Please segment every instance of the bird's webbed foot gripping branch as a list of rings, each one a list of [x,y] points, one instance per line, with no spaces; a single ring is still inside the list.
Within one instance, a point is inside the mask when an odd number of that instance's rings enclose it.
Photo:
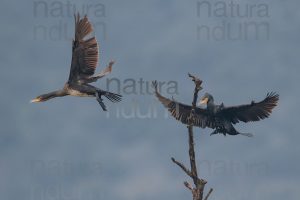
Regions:
[[[202,89],[201,84],[202,84],[202,80],[190,74],[188,74],[190,78],[191,78],[195,85],[193,100],[192,105],[192,109],[189,118],[189,123],[187,127],[188,129],[189,150],[190,166],[190,170],[181,163],[177,161],[172,157],[172,161],[182,169],[193,181],[194,185],[191,184],[187,182],[184,182],[184,185],[192,192],[193,200],[207,200],[213,190],[212,187],[209,191],[204,198],[204,189],[207,182],[207,181],[198,177],[197,167],[195,158],[194,143],[193,131],[194,113],[194,109],[195,109],[198,96],[198,92]]]

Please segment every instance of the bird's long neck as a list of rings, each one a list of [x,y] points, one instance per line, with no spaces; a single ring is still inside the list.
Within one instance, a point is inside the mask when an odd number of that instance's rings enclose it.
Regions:
[[[66,96],[67,94],[67,93],[63,88],[62,90],[58,90],[48,93],[41,95],[43,101],[46,101],[53,98],[58,97]]]
[[[207,109],[213,112],[215,110],[215,106],[214,101],[215,100],[211,99],[207,102]]]

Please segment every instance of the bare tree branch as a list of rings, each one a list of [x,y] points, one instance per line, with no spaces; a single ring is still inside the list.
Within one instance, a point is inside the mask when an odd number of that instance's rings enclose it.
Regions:
[[[197,184],[198,180],[197,168],[195,158],[194,144],[193,133],[193,128],[192,126],[188,126],[189,138],[189,155],[190,159],[191,173],[192,174],[191,178],[192,178],[195,185]]]
[[[172,157],[171,160],[181,168],[186,174],[192,178],[192,173],[189,171],[191,170],[189,170],[181,163],[177,161]]]
[[[212,192],[213,190],[211,187],[209,191],[204,199],[204,200],[208,200],[208,198]]]
[[[189,125],[187,126],[189,135],[189,154],[191,170],[187,169],[183,164],[177,161],[172,157],[172,161],[180,167],[186,174],[192,178],[195,186],[193,189],[192,185],[187,182],[184,182],[184,185],[192,192],[193,200],[203,200],[203,194],[205,185],[207,181],[198,177],[197,165],[196,164],[194,147],[193,128],[194,117],[194,113],[198,96],[198,92],[202,89],[201,84],[202,84],[202,80],[190,74],[188,74],[188,76],[193,79],[192,80],[195,84],[195,86],[192,105],[192,109],[189,118]],[[208,200],[208,198],[214,189],[211,188],[208,193],[205,197],[204,200]]]
[[[184,184],[189,190],[193,191],[193,187],[189,184],[191,183],[188,183],[186,180],[184,183]]]

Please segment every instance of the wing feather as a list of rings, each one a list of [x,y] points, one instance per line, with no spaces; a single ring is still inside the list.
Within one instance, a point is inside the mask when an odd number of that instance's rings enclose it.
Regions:
[[[158,92],[157,87],[157,83],[155,82],[154,81],[153,85],[155,89],[155,94],[159,101],[167,108],[170,113],[176,120],[180,121],[184,124],[190,124],[192,119],[193,120],[193,125],[196,126],[203,128],[207,127],[214,128],[215,128],[215,123],[213,117],[204,109],[199,108],[195,108],[194,116],[193,119],[190,118],[190,115],[192,110],[192,106],[186,105],[179,102],[174,101],[176,100],[171,100],[163,96]]]
[[[228,119],[233,123],[235,124],[239,122],[240,121],[244,122],[255,121],[259,121],[259,120],[267,118],[271,114],[272,110],[277,104],[279,99],[279,95],[273,92],[269,93],[268,93],[264,100],[260,101],[261,102],[256,103],[252,101],[251,104],[236,106],[230,107],[226,107],[219,112],[218,115],[221,115]]]
[[[82,19],[78,13],[75,17],[75,37],[73,41],[73,45],[72,60],[70,73],[69,80],[74,80],[85,79],[93,75],[97,66],[99,57],[98,54],[99,54],[98,45],[97,41],[95,37],[88,37],[93,31],[92,25],[85,15]]]

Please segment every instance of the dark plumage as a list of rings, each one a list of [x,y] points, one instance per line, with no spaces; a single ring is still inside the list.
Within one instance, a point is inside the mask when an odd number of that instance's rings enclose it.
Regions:
[[[93,28],[87,17],[80,18],[79,14],[76,15],[78,16],[74,15],[75,19],[75,37],[73,41],[72,50],[72,59],[70,71],[69,78],[67,82],[62,89],[56,91],[41,95],[32,100],[31,102],[43,102],[48,100],[52,98],[65,96],[67,95],[83,97],[95,97],[104,111],[106,111],[106,107],[103,102],[101,96],[104,96],[113,102],[117,102],[121,100],[121,95],[102,90],[89,84],[89,83],[94,82],[103,77],[111,72],[113,63],[112,60],[107,67],[98,74],[94,75],[95,70],[97,66],[98,60],[98,44],[95,37],[91,35]]]
[[[208,104],[206,109],[196,107],[193,113],[193,117],[191,117],[191,113],[192,107],[170,99],[164,97],[158,92],[157,88],[157,84],[154,83],[155,93],[160,102],[167,108],[173,117],[180,121],[184,124],[192,124],[199,127],[204,128],[208,127],[214,129],[211,135],[219,133],[226,135],[226,134],[233,135],[237,135],[239,134],[251,137],[253,135],[249,133],[241,133],[236,130],[233,125],[240,121],[244,122],[257,121],[267,118],[271,114],[272,110],[277,104],[279,99],[279,95],[275,93],[268,93],[265,99],[257,103],[253,101],[249,104],[229,107],[225,107],[224,104],[216,105],[215,106],[213,96],[207,93],[201,98],[200,103]]]

